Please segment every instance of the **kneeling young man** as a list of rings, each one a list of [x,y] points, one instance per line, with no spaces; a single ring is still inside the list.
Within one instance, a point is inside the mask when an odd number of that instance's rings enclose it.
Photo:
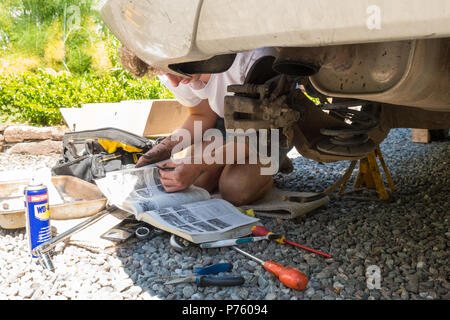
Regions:
[[[180,103],[189,108],[189,116],[181,128],[155,146],[138,160],[136,168],[165,160],[170,159],[174,149],[180,142],[180,131],[189,132],[190,141],[182,141],[186,146],[197,143],[194,139],[194,125],[198,120],[201,124],[202,135],[207,130],[213,128],[219,129],[222,133],[224,142],[222,152],[225,161],[226,148],[226,135],[224,123],[224,98],[227,93],[227,86],[233,84],[242,84],[253,64],[261,57],[274,54],[274,50],[270,48],[262,48],[248,52],[238,53],[233,64],[226,72],[215,74],[196,74],[189,78],[185,78],[172,74],[153,70],[158,76],[160,80],[173,94]],[[248,204],[261,198],[272,188],[273,182],[272,175],[264,175],[260,173],[263,166],[260,162],[251,164],[247,161],[237,163],[236,154],[231,162],[207,163],[193,159],[186,161],[169,160],[158,166],[162,185],[167,192],[174,192],[183,190],[192,185],[202,187],[211,193],[218,190],[222,198],[237,206]],[[122,47],[119,52],[123,66],[137,77],[142,77],[153,69],[127,49]],[[245,157],[248,157],[249,148],[247,144]],[[209,144],[204,142],[200,145],[204,148]],[[233,146],[233,150],[237,150],[237,147]]]

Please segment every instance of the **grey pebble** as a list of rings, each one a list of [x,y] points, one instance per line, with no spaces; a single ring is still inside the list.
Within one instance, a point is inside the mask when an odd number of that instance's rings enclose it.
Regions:
[[[247,299],[249,295],[249,290],[245,288],[241,288],[239,291],[238,295],[243,299]]]
[[[187,286],[185,286],[182,291],[183,295],[184,298],[187,299],[191,298],[191,297],[195,292],[193,287],[189,285]]]
[[[312,297],[315,293],[315,292],[314,288],[308,288],[305,293],[306,296],[308,297]]]
[[[258,277],[258,286],[263,289],[268,286],[268,282],[265,275],[262,275]]]
[[[275,300],[277,297],[275,293],[271,292],[270,292],[265,296],[265,300]]]
[[[316,275],[316,278],[319,279],[326,279],[332,277],[332,275],[333,271],[327,268],[324,269]]]
[[[192,295],[191,298],[191,299],[196,300],[202,300],[204,299],[204,295],[201,293],[196,293]]]
[[[234,292],[233,291],[230,295],[231,299],[234,300],[241,300],[241,298]]]

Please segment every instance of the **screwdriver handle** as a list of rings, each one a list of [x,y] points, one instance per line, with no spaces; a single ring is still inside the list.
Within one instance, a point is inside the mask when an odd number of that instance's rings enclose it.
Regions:
[[[285,241],[285,237],[274,233],[270,231],[266,228],[262,226],[253,226],[251,230],[253,235],[258,237],[260,236],[273,235],[277,237],[271,237],[270,240],[273,240],[281,244],[283,244]]]
[[[292,267],[286,267],[280,272],[279,279],[284,285],[293,289],[300,290],[304,290],[306,287],[308,283],[308,279],[306,275],[302,272]]]
[[[233,266],[232,265],[231,263],[218,263],[220,264],[215,264],[207,267],[195,269],[193,273],[200,275],[215,274],[217,273],[231,271]]]
[[[302,272],[296,269],[291,267],[287,267],[287,268],[280,264],[271,260],[263,261],[240,249],[235,246],[231,247],[237,251],[253,260],[257,261],[269,272],[277,276],[280,281],[286,286],[296,290],[304,290],[308,282],[307,276]]]
[[[255,236],[263,236],[267,235],[271,233],[268,229],[263,226],[256,225],[251,228],[252,234]]]
[[[279,277],[280,274],[284,266],[276,262],[271,260],[266,260],[268,261],[265,261],[264,265],[263,265],[266,270],[271,273],[278,277]]]
[[[271,273],[278,277],[281,282],[288,287],[297,290],[303,290],[307,287],[308,280],[307,276],[302,272],[292,267],[285,267],[278,263],[271,260],[267,260],[263,265],[266,270]]]
[[[196,278],[196,283],[199,287],[214,286],[226,287],[231,286],[235,286],[242,285],[245,281],[245,279],[241,276],[217,276],[203,275]]]

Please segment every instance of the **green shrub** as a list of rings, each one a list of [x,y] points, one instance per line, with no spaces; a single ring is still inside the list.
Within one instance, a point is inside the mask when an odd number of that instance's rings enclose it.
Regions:
[[[104,48],[110,47],[115,39],[106,27],[100,18],[98,10],[98,0],[0,0],[0,60],[4,59],[9,63],[0,63],[0,73],[6,73],[30,71],[34,71],[36,63],[38,67],[45,68],[50,67],[58,71],[63,70],[82,77],[87,73],[93,73],[100,75],[116,65],[107,60],[109,55]],[[31,58],[35,63],[31,65],[19,63],[21,58]]]
[[[40,70],[38,72],[19,75],[0,76],[0,120],[6,121],[25,122],[36,125],[54,125],[64,123],[59,108],[81,107],[85,103],[119,102],[123,100],[157,99],[162,98],[174,98],[171,94],[156,78],[148,79],[133,79],[126,71],[118,70],[99,76],[92,75],[83,77],[79,77],[67,74],[55,76]]]
[[[67,56],[67,66],[71,72],[78,74],[83,74],[89,72],[91,64],[92,57],[83,52],[82,50],[78,48],[73,48],[75,49],[70,49],[70,50]]]

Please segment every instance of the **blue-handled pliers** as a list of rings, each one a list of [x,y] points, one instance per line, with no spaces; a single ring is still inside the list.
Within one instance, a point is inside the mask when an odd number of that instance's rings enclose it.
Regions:
[[[216,264],[203,268],[194,269],[196,270],[191,274],[181,276],[177,276],[171,280],[166,282],[166,285],[170,284],[191,283],[196,283],[199,287],[212,286],[231,286],[242,285],[245,281],[242,276],[212,276],[210,275],[229,271],[233,268],[231,263],[219,263],[221,264]]]

